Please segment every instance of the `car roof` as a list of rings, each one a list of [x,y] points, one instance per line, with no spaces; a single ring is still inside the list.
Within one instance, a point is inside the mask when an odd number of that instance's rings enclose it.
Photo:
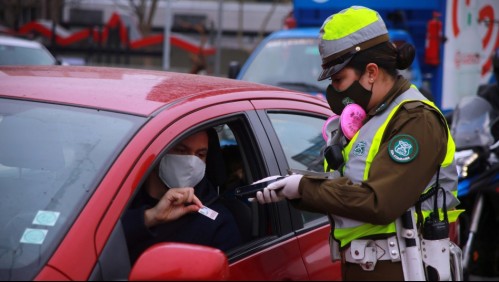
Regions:
[[[279,30],[272,33],[266,39],[277,39],[294,38],[298,37],[303,38],[318,38],[320,30],[320,27],[304,27],[300,28],[296,28],[283,30]],[[407,41],[411,39],[407,31],[400,29],[388,29],[389,37],[390,35],[391,40],[398,40],[403,39]],[[413,44],[411,40],[409,43]]]
[[[300,38],[304,37],[311,38],[318,38],[319,33],[320,29],[319,27],[306,27],[304,28],[296,28],[284,30],[279,30],[272,33],[266,38],[268,39],[272,39],[291,38],[300,37]]]
[[[107,67],[85,66],[0,66],[0,97],[14,98],[81,106],[127,113],[144,116],[149,116],[159,109],[167,105],[171,105],[187,99],[197,99],[218,96],[235,93],[230,99],[240,99],[260,97],[287,99],[311,100],[317,103],[323,103],[320,99],[289,90],[272,86],[219,77],[162,71]],[[259,91],[258,96],[254,92]],[[242,94],[253,92],[252,94]]]
[[[36,41],[20,38],[9,36],[4,35],[0,35],[0,45],[5,45],[22,47],[31,48],[40,48],[44,45]]]

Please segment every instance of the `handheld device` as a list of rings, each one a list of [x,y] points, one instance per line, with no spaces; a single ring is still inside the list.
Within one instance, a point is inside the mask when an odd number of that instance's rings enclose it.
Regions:
[[[283,176],[270,180],[258,183],[248,185],[239,187],[235,189],[235,196],[239,198],[255,198],[258,191],[261,191],[270,184],[284,178]]]

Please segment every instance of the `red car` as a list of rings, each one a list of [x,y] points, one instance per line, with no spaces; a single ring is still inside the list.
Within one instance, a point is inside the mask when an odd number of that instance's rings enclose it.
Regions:
[[[324,145],[321,129],[326,119],[332,114],[326,102],[312,96],[274,87],[222,78],[156,71],[95,67],[58,66],[22,67],[0,67],[0,187],[2,191],[0,210],[0,280],[214,280],[218,279],[241,280],[341,280],[339,264],[331,262],[328,241],[330,227],[326,216],[297,210],[285,201],[276,204],[260,205],[255,202],[244,203],[251,207],[251,217],[234,216],[241,227],[246,229],[248,239],[235,248],[225,252],[209,247],[182,243],[162,243],[149,248],[134,265],[130,264],[122,222],[122,215],[161,156],[178,141],[196,130],[210,127],[217,129],[227,174],[236,173],[232,168],[236,167],[242,184],[248,184],[271,175],[286,175],[288,168],[322,171],[321,149]],[[219,186],[228,190],[227,182]],[[234,162],[240,166],[228,165]]]

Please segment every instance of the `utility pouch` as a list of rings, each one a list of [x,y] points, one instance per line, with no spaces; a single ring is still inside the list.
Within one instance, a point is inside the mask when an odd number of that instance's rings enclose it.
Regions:
[[[451,277],[450,254],[450,242],[448,237],[443,239],[435,240],[428,240],[424,239],[421,241],[422,253],[423,260],[426,276],[428,281],[449,281]]]
[[[451,244],[449,237],[449,225],[446,204],[445,190],[438,185],[439,171],[438,169],[436,184],[430,194],[434,196],[434,207],[428,218],[426,218],[423,224],[422,231],[421,249],[426,279],[429,281],[449,281],[451,278],[451,260],[452,260],[450,252]],[[440,189],[443,197],[442,205],[443,219],[440,219],[438,205],[438,196]],[[452,252],[456,252],[455,248]]]

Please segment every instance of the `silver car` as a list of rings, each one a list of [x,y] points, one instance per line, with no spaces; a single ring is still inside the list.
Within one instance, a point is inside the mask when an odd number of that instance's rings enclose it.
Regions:
[[[44,47],[44,45],[36,41],[19,38],[11,36],[0,35],[0,65],[55,65],[59,64],[57,59]]]

